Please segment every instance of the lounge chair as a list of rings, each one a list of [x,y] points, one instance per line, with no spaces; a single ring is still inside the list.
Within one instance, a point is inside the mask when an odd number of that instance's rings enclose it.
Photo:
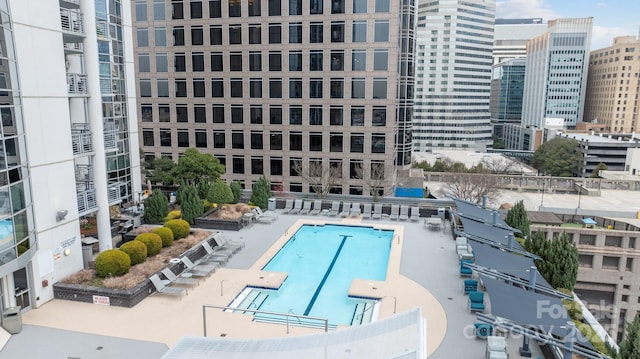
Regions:
[[[302,209],[303,204],[303,200],[299,199],[296,199],[294,203],[294,207],[290,210],[289,214],[299,214]]]
[[[507,351],[507,345],[506,338],[501,336],[494,336],[490,334],[486,339],[487,339],[486,347],[485,352],[485,357],[489,359],[506,359],[509,357]]]
[[[240,250],[245,247],[245,242],[231,241],[225,236],[223,232],[217,232],[213,237],[214,241],[217,246],[213,250],[220,251],[229,251],[232,255],[236,253]]]
[[[468,295],[468,309],[472,312],[483,312],[485,308],[484,299],[484,292],[474,291],[475,292],[470,292]]]
[[[472,261],[468,259],[461,259],[459,260],[460,272],[460,276],[465,276],[470,277],[473,273],[472,269],[466,266],[465,263],[472,263]]]
[[[156,290],[159,293],[176,296],[182,296],[182,294],[188,294],[187,288],[181,287],[170,287],[171,282],[168,280],[162,280],[157,274],[153,274],[149,279],[150,279]]]
[[[200,242],[207,253],[207,255],[199,260],[196,264],[206,264],[204,265],[212,264],[216,264],[216,262],[218,266],[226,265],[229,259],[233,255],[227,251],[217,251],[206,241]]]
[[[391,220],[398,220],[399,216],[399,205],[391,205],[391,210],[389,218]]]
[[[467,294],[471,292],[479,290],[478,289],[478,280],[474,279],[468,279],[464,280],[463,290],[464,294]]]
[[[282,213],[287,214],[293,209],[294,201],[293,199],[286,199],[285,203],[285,207],[283,208]]]
[[[255,214],[255,220],[260,223],[270,223],[276,220],[277,219],[277,215],[275,212],[271,211],[263,211],[260,207],[256,207],[252,210]]]
[[[308,213],[311,215],[318,215],[321,213],[322,209],[322,200],[314,200],[313,205],[313,209]]]
[[[182,262],[186,267],[186,272],[191,274],[194,277],[208,277],[216,270],[218,266],[212,264],[208,265],[204,264],[196,264],[191,261],[188,257],[184,256],[180,258]]]
[[[344,202],[342,206],[342,210],[340,213],[340,217],[348,217],[351,209],[351,202]]]
[[[192,286],[195,286],[199,284],[199,282],[197,279],[178,276],[168,268],[164,268],[161,272],[171,283],[176,284]]]
[[[405,205],[401,205],[400,208],[399,220],[401,220],[405,221],[409,219],[409,207]]]
[[[483,339],[487,339],[487,337],[492,335],[493,333],[493,327],[491,324],[480,322],[475,322],[474,325],[476,338]]]
[[[336,201],[333,201],[332,204],[331,208],[328,214],[330,216],[337,216],[339,211],[340,206],[340,202]]]
[[[304,201],[302,208],[299,213],[303,215],[308,215],[311,210],[312,206],[312,202],[310,201]]]
[[[370,203],[364,203],[363,206],[363,218],[366,219],[370,219],[372,216],[372,204]]]
[[[382,207],[383,207],[381,203],[376,203],[375,205],[374,203],[373,213],[371,217],[373,219],[381,219],[382,215]]]
[[[359,216],[361,213],[360,203],[353,203],[351,208],[350,215],[351,216],[356,217],[354,216]]]
[[[420,216],[420,208],[418,207],[412,207],[414,206],[410,207],[410,220],[413,221],[418,221]]]

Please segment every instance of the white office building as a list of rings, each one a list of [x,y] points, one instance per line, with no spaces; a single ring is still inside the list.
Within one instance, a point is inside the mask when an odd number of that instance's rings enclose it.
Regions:
[[[547,31],[547,24],[543,22],[543,18],[525,18],[523,19],[496,19],[495,23],[494,34],[493,61],[494,65],[507,60],[518,58],[522,58],[526,56],[526,44],[528,40],[543,34]]]

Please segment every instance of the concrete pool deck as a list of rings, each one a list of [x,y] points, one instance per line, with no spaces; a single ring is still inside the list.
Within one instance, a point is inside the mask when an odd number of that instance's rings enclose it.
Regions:
[[[27,326],[39,326],[75,332],[158,343],[171,347],[183,336],[203,336],[203,311],[206,315],[208,337],[260,338],[319,333],[317,329],[252,322],[252,316],[212,309],[203,310],[204,305],[227,306],[246,285],[272,285],[283,279],[282,274],[264,272],[260,270],[297,228],[306,223],[334,223],[372,226],[397,230],[392,246],[387,276],[384,282],[354,281],[350,291],[366,296],[381,298],[379,318],[383,318],[419,306],[426,321],[428,358],[481,357],[484,353],[485,341],[475,339],[469,330],[476,318],[466,309],[467,299],[462,290],[462,280],[459,276],[455,244],[446,225],[438,231],[426,229],[421,222],[378,220],[361,220],[361,217],[344,219],[320,216],[280,215],[275,222],[268,224],[256,223],[237,232],[224,232],[229,239],[246,242],[246,247],[232,257],[226,268],[222,268],[194,288],[189,289],[189,294],[180,298],[156,295],[147,298],[133,308],[122,308],[59,300],[53,300],[40,307],[23,314],[23,323]],[[519,341],[509,340],[509,352],[516,356]],[[28,348],[23,347],[23,358],[30,358]],[[12,346],[13,337],[6,346]]]

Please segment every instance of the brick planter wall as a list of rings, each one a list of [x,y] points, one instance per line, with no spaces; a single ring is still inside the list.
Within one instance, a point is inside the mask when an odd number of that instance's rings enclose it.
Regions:
[[[202,217],[196,218],[193,227],[199,228],[238,231],[243,228],[242,219],[230,220],[231,219],[208,218],[209,215],[217,211],[217,207],[211,210],[204,213]]]

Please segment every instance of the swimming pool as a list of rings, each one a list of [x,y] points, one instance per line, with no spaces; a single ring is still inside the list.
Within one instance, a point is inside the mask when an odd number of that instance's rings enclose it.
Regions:
[[[277,272],[287,272],[287,278],[278,290],[273,290],[258,288],[248,288],[234,303],[239,307],[274,312],[328,318],[330,326],[359,324],[372,316],[374,299],[348,297],[348,292],[353,278],[381,281],[385,280],[389,258],[391,244],[394,234],[393,230],[382,230],[369,227],[334,225],[303,225],[265,266],[262,270]],[[256,320],[268,321],[275,318],[262,314],[256,314]]]

